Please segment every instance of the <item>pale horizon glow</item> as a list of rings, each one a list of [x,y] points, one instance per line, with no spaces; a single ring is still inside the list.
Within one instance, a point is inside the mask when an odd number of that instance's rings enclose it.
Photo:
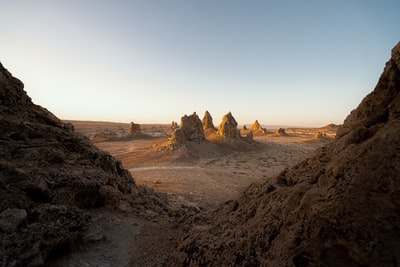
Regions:
[[[150,0],[146,1],[42,0],[35,1],[21,0],[0,3],[1,14],[0,19],[0,60],[4,67],[25,84],[25,89],[35,104],[43,106],[62,119],[147,123],[168,123],[180,120],[181,116],[195,112],[202,118],[205,110],[210,112],[216,125],[229,110],[240,124],[250,124],[257,119],[263,125],[311,126],[320,127],[330,123],[341,124],[346,117],[375,86],[393,47],[400,39],[400,3],[396,1],[316,1],[221,1]]]

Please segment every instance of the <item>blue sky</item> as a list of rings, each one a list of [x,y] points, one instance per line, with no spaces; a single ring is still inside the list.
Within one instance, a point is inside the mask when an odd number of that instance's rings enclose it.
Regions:
[[[201,116],[208,109],[217,125],[225,113],[230,110],[240,124],[251,123],[257,119],[265,125],[320,126],[330,123],[342,123],[348,113],[358,105],[363,97],[373,89],[390,55],[390,50],[400,39],[400,1],[312,1],[221,1],[216,0],[188,1],[147,0],[137,1],[99,1],[91,0],[74,1],[16,1],[0,2],[0,62],[25,83],[26,90],[36,104],[43,105],[62,119],[98,120],[146,123],[169,123],[195,111]]]

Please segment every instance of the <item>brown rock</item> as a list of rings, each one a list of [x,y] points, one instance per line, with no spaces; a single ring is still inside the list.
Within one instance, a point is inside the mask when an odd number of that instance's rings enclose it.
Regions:
[[[228,138],[236,138],[240,137],[240,134],[238,129],[237,128],[238,124],[232,115],[230,111],[229,113],[223,116],[222,121],[217,131],[217,135],[219,135]]]
[[[134,122],[130,122],[129,134],[132,135],[141,134],[141,128],[139,124],[135,124]]]
[[[71,248],[76,244],[85,229],[88,217],[86,210],[101,207],[116,209],[122,204],[136,210],[140,210],[147,207],[159,210],[163,205],[160,200],[158,207],[156,195],[149,200],[141,193],[143,189],[137,187],[128,170],[124,169],[120,161],[95,147],[88,138],[76,133],[71,125],[63,123],[46,109],[32,103],[23,88],[23,83],[14,77],[0,64],[0,215],[0,266],[42,266],[57,248]]]
[[[285,131],[285,129],[281,128],[280,128],[275,131],[275,135],[282,136],[287,136],[288,135]]]
[[[400,42],[392,51],[392,57],[388,63],[376,87],[346,119],[343,126],[339,128],[337,138],[318,150],[312,157],[284,171],[274,178],[261,185],[253,185],[246,190],[238,200],[226,203],[207,219],[212,224],[205,230],[193,230],[180,247],[181,254],[175,254],[176,262],[183,262],[187,265],[262,266],[398,266],[400,262],[400,237],[399,233],[400,211],[400,134]]]
[[[173,121],[172,120],[171,126],[171,130],[173,130],[173,131],[178,128],[179,128],[179,126],[177,122]]]
[[[185,115],[186,116],[181,117],[181,124],[180,122],[181,127],[175,130],[172,135],[170,139],[171,143],[183,143],[187,141],[199,142],[203,140],[205,140],[203,126],[201,121],[196,113],[194,112],[193,114],[189,116]]]
[[[205,111],[204,117],[203,117],[202,121],[203,129],[206,130],[211,129],[215,129],[215,126],[214,126],[212,117],[208,111]]]
[[[253,124],[251,128],[252,131],[256,134],[267,134],[267,130],[261,126],[261,125],[258,121],[257,119]]]

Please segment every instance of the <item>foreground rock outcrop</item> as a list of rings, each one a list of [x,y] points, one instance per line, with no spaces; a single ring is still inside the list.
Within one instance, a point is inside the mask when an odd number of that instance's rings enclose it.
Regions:
[[[195,111],[193,114],[188,116],[184,115],[181,119],[180,128],[175,129],[170,139],[171,144],[172,143],[183,143],[187,141],[196,142],[200,142],[204,140],[205,140],[205,138],[202,121],[199,118]]]
[[[223,116],[222,121],[219,126],[217,131],[217,135],[228,138],[238,138],[240,137],[240,133],[238,129],[237,128],[238,124],[230,111],[229,113]]]
[[[73,248],[80,239],[87,226],[88,216],[86,210],[102,207],[119,210],[127,210],[140,212],[149,209],[163,214],[165,207],[155,194],[143,188],[137,187],[129,172],[123,168],[120,161],[93,146],[89,139],[75,132],[72,124],[65,124],[46,109],[34,104],[23,89],[23,83],[14,77],[0,64],[0,232],[0,266],[35,266],[44,264],[48,258]]]
[[[400,42],[392,51],[392,57],[388,63],[376,87],[346,119],[343,125],[339,129],[335,140],[320,149],[310,158],[284,171],[274,178],[262,185],[249,187],[237,200],[227,202],[206,219],[210,224],[201,225],[201,230],[191,230],[190,234],[183,240],[179,250],[172,258],[177,262],[186,266],[382,266],[400,266],[400,134]]]

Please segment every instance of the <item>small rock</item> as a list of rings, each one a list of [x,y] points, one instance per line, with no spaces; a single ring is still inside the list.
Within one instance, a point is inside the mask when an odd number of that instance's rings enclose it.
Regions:
[[[12,232],[16,230],[26,219],[27,217],[27,213],[25,209],[7,209],[0,214],[0,229],[4,232]]]

